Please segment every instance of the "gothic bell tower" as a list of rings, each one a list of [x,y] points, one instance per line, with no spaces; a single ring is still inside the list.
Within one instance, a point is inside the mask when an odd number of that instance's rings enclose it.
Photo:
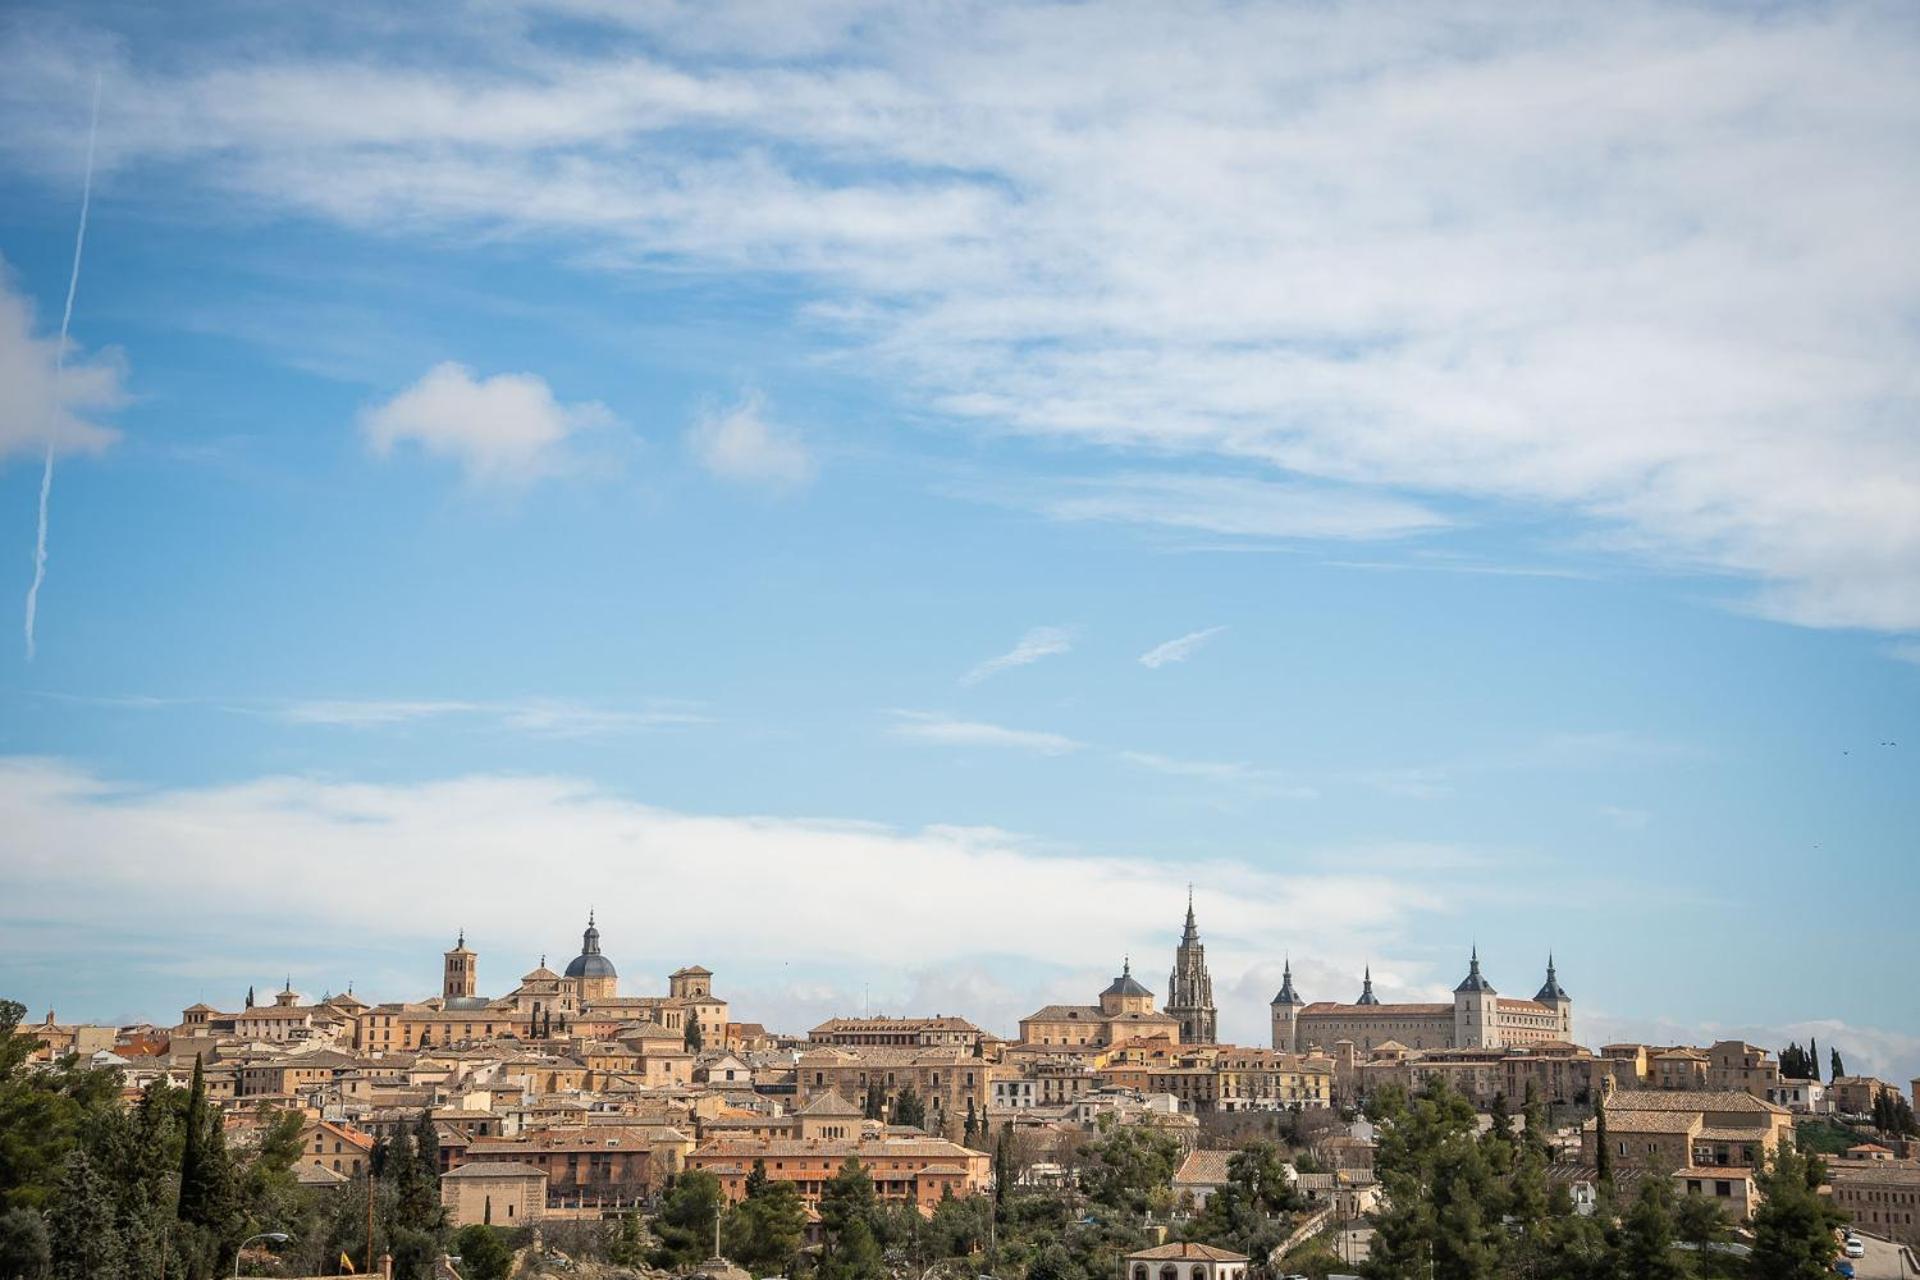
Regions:
[[[1217,1042],[1217,1016],[1203,947],[1198,936],[1191,886],[1182,939],[1176,951],[1168,988],[1167,1014],[1180,1021],[1182,1044],[1211,1044]]]

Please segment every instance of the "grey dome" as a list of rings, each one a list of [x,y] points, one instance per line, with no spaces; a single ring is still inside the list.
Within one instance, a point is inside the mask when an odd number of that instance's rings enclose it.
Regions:
[[[1123,964],[1123,972],[1101,995],[1106,996],[1139,997],[1144,996],[1150,997],[1152,993],[1130,975],[1130,959]]]
[[[616,978],[617,974],[614,965],[600,952],[600,935],[591,912],[589,923],[583,935],[582,953],[570,962],[563,976],[570,978]]]
[[[563,975],[570,978],[593,977],[617,977],[617,971],[610,961],[603,955],[596,953],[578,955],[567,967]]]

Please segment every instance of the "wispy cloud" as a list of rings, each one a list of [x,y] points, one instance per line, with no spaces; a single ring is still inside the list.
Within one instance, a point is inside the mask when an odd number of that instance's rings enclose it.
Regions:
[[[372,451],[384,457],[401,444],[414,444],[429,454],[454,461],[475,481],[500,484],[520,484],[566,467],[565,443],[578,432],[611,425],[615,418],[604,406],[593,402],[561,403],[543,378],[531,373],[500,374],[478,379],[465,365],[444,361],[389,400],[364,412],[359,425]]]
[[[1906,641],[1888,645],[1884,651],[1888,656],[1896,660],[1920,666],[1920,641]]]
[[[962,685],[977,684],[1004,670],[1033,663],[1047,657],[1067,653],[1073,648],[1073,634],[1069,629],[1052,626],[1042,626],[1031,629],[1007,652],[982,662],[961,676]]]
[[[293,724],[366,729],[395,726],[421,721],[461,717],[491,722],[504,728],[543,737],[580,737],[706,723],[708,718],[684,708],[658,707],[636,710],[606,708],[560,699],[533,698],[501,701],[378,699],[314,699],[262,704],[244,704],[244,708],[255,713],[264,713]]]
[[[1131,765],[1170,776],[1257,789],[1263,793],[1297,799],[1313,799],[1319,795],[1318,790],[1281,772],[1243,763],[1182,759],[1155,753],[1128,750],[1117,753],[1120,759]]]
[[[1450,521],[1427,507],[1388,495],[1334,485],[1203,474],[1153,472],[1080,479],[1026,496],[1022,503],[1060,521],[1099,521],[1157,526],[1187,532],[1271,539],[1361,539],[1394,538],[1444,528]]]
[[[1621,830],[1636,831],[1645,829],[1653,816],[1645,809],[1610,804],[1599,806],[1599,814]]]
[[[661,699],[639,708],[608,707],[562,698],[535,697],[489,700],[434,698],[329,698],[163,697],[147,695],[81,695],[35,690],[33,696],[67,703],[113,709],[152,712],[185,709],[206,709],[281,722],[289,725],[374,730],[431,721],[466,720],[535,736],[559,738],[589,736],[710,723],[712,719],[687,702]]]
[[[889,731],[896,736],[924,742],[956,746],[1019,750],[1045,755],[1063,755],[1079,750],[1082,744],[1067,736],[1050,732],[1016,729],[990,723],[956,719],[929,712],[902,710],[892,713],[895,719]]]
[[[1153,670],[1171,663],[1184,662],[1210,639],[1226,630],[1226,626],[1214,626],[1186,634],[1158,645],[1139,656],[1138,662]]]
[[[774,422],[766,415],[764,400],[758,393],[750,393],[726,410],[703,413],[687,431],[686,444],[702,467],[721,479],[774,489],[792,489],[806,485],[815,476],[815,461],[798,432]]]

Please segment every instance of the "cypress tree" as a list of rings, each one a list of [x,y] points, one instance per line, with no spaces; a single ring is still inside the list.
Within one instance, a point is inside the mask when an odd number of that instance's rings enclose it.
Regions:
[[[1596,1180],[1602,1190],[1610,1194],[1612,1181],[1612,1160],[1604,1098],[1596,1108]]]
[[[1807,1062],[1808,1062],[1808,1078],[1817,1082],[1821,1079],[1820,1072],[1820,1061],[1818,1050],[1817,1038],[1810,1038]]]

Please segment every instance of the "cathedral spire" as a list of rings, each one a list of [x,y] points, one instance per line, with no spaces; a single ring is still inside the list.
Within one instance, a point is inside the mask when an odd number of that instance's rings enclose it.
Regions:
[[[1206,967],[1204,947],[1200,940],[1194,906],[1194,888],[1190,882],[1182,936],[1176,950],[1169,980],[1166,1012],[1180,1021],[1182,1043],[1207,1044],[1217,1042],[1217,1013],[1212,996],[1210,976]]]
[[[1374,992],[1371,979],[1370,962],[1365,968],[1363,974],[1363,990],[1357,1002],[1360,1005],[1374,1006],[1380,1003]]]

